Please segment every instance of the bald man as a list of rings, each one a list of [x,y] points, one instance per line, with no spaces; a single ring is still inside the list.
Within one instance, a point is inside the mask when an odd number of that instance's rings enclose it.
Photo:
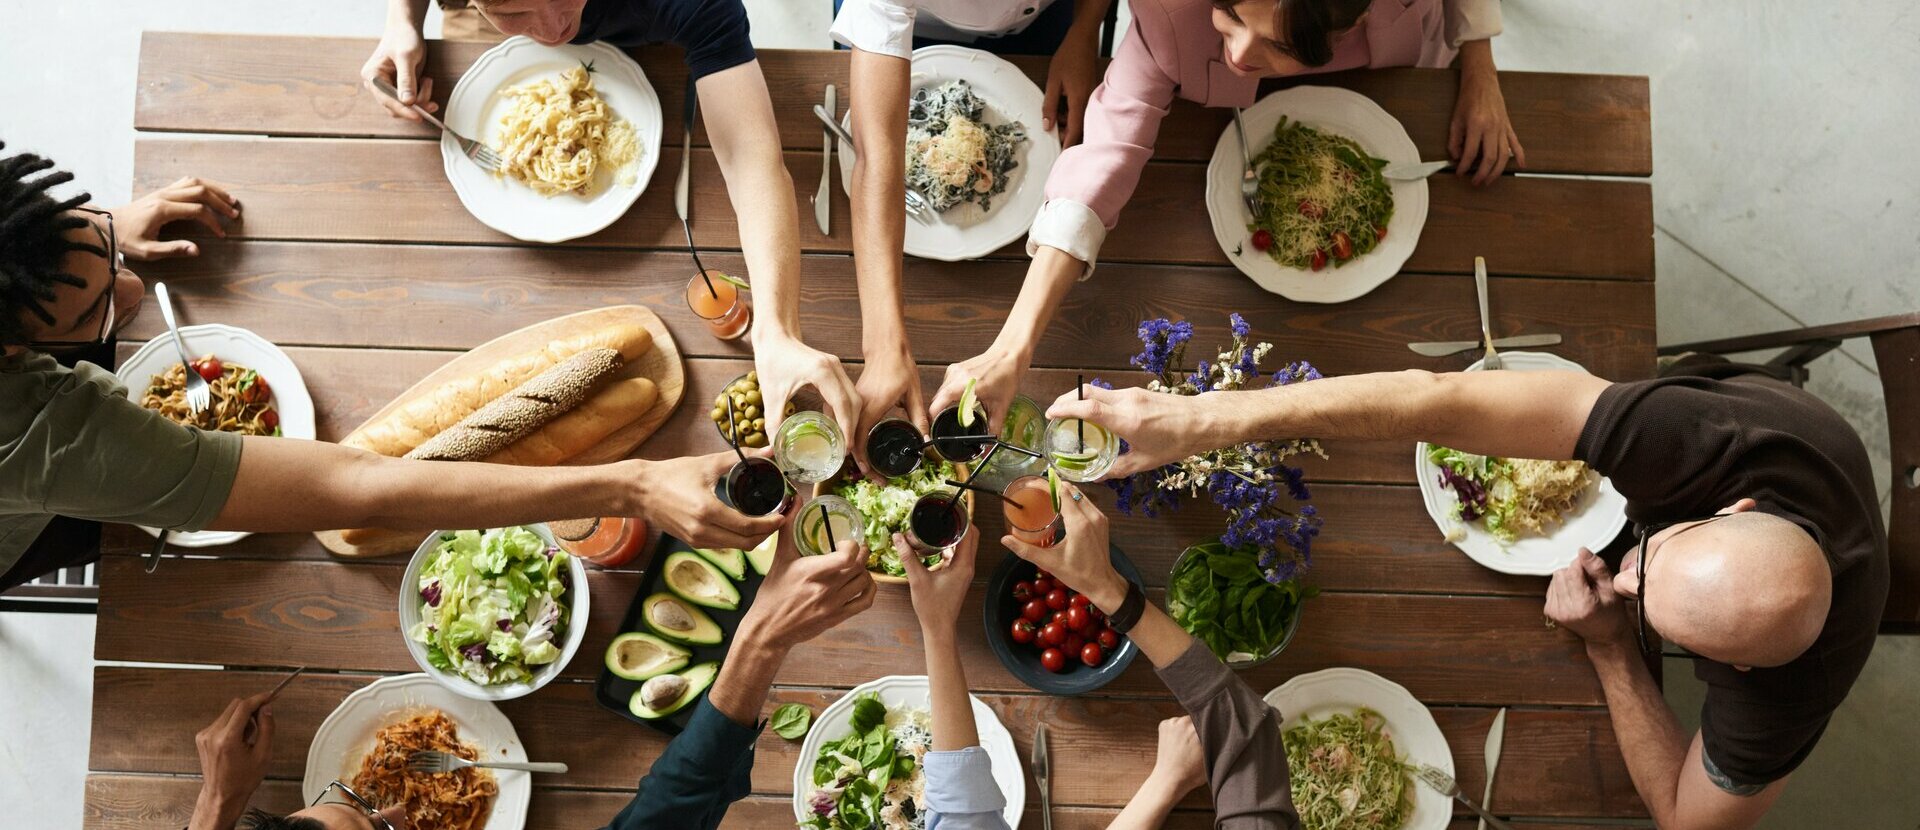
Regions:
[[[1607,476],[1626,499],[1641,542],[1623,557],[1619,574],[1585,549],[1550,581],[1546,622],[1580,635],[1599,677],[1631,777],[1658,825],[1666,830],[1752,827],[1779,796],[1790,773],[1805,759],[1863,668],[1874,643],[1889,583],[1887,544],[1865,448],[1845,421],[1817,398],[1755,370],[1714,358],[1685,361],[1656,380],[1620,384],[1573,372],[1388,373],[1339,377],[1251,392],[1217,392],[1189,398],[1137,390],[1089,390],[1084,402],[1068,394],[1049,408],[1049,417],[1079,417],[1105,425],[1132,444],[1108,475],[1125,476],[1233,442],[1286,437],[1428,441],[1465,451],[1505,457],[1582,460]],[[1697,734],[1684,734],[1646,666],[1665,641],[1691,659],[1708,689]]]

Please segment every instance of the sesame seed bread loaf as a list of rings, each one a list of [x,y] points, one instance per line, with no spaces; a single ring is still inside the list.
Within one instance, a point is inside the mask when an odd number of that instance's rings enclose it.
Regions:
[[[493,400],[405,454],[406,458],[422,460],[481,461],[583,403],[625,365],[619,353],[612,348],[593,348],[576,353]]]

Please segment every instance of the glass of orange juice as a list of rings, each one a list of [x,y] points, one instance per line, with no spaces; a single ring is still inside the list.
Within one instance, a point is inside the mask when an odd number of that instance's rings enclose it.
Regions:
[[[1064,538],[1064,522],[1054,503],[1052,490],[1044,476],[1027,475],[1010,482],[1002,492],[1003,513],[1011,535],[1025,542],[1041,547],[1050,547]]]
[[[721,340],[737,339],[746,332],[752,322],[752,311],[750,302],[737,285],[718,270],[710,269],[695,274],[689,280],[685,289],[686,300],[691,311],[708,325],[712,334]]]

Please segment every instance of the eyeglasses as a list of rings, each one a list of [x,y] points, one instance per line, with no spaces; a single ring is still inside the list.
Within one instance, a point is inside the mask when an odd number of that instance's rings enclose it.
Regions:
[[[117,237],[113,227],[111,214],[103,210],[82,207],[75,210],[104,218],[104,223],[89,223],[100,237],[109,266],[109,277],[99,297],[89,305],[86,313],[81,319],[91,316],[104,305],[99,331],[93,339],[75,341],[67,340],[34,341],[27,344],[29,348],[40,350],[57,350],[78,348],[106,343],[113,332],[113,325],[116,315],[114,296],[118,273],[124,266],[124,257],[117,245]]]
[[[1639,558],[1636,567],[1638,579],[1635,603],[1637,610],[1636,636],[1642,653],[1649,655],[1660,653],[1664,641],[1648,622],[1646,613],[1647,603],[1646,575],[1653,550],[1649,546],[1650,539],[1664,530],[1681,525],[1690,525],[1677,531],[1662,542],[1662,547],[1675,536],[1724,518],[1726,514],[1717,514],[1709,517],[1690,519],[1647,526],[1640,531],[1638,548]],[[1698,655],[1682,649],[1678,653],[1663,655],[1691,659],[1700,659]]]
[[[312,807],[320,805],[335,788],[352,804],[345,806],[356,806],[363,812],[375,830],[397,830],[390,822],[379,814],[379,810],[344,783],[335,779],[307,806]]]

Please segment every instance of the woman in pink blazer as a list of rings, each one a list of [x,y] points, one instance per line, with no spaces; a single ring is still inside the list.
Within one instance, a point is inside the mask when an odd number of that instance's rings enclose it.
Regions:
[[[1524,152],[1510,124],[1492,60],[1489,39],[1501,30],[1498,0],[1132,0],[1133,23],[1085,110],[1082,143],[1062,151],[1047,180],[1043,206],[1030,230],[1027,249],[1033,258],[1024,286],[997,339],[979,356],[950,366],[930,408],[934,413],[956,402],[969,380],[977,380],[977,393],[996,432],[1030,362],[1032,350],[1069,287],[1092,273],[1100,246],[1133,192],[1151,155],[1160,124],[1176,96],[1208,106],[1245,107],[1253,104],[1262,78],[1362,68],[1406,66],[1445,67],[1459,57],[1460,85],[1448,146],[1458,171],[1480,186],[1497,178],[1510,162],[1523,167]]]

